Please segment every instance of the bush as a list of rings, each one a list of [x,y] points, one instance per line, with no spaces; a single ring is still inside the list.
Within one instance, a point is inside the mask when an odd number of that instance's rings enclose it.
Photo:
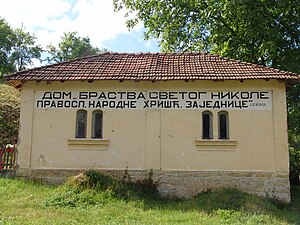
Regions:
[[[290,182],[293,184],[300,185],[299,177],[300,173],[300,135],[297,135],[297,133],[292,133],[290,130],[289,133],[289,155],[290,173]]]
[[[18,139],[19,124],[20,108],[20,92],[14,88],[8,85],[4,84],[0,84],[0,138],[1,136],[0,142],[0,146],[2,146],[10,143],[11,144],[16,144]]]
[[[72,207],[94,205],[102,205],[107,203],[109,199],[114,198],[121,199],[127,201],[142,199],[147,199],[151,200],[160,199],[157,188],[156,183],[153,182],[152,177],[152,172],[149,173],[149,178],[135,182],[130,181],[126,180],[119,181],[111,177],[94,170],[89,170],[85,172],[70,178],[62,190],[57,196],[53,196],[45,201],[43,202],[47,206],[53,206]],[[124,174],[128,173],[127,169]]]

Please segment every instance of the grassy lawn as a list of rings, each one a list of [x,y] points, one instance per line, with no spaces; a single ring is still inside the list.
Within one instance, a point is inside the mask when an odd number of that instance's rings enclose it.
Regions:
[[[243,193],[235,190],[227,189],[215,192],[209,192],[203,193],[193,199],[187,200],[162,199],[155,193],[146,190],[137,186],[121,186],[124,184],[114,183],[105,186],[102,181],[101,185],[88,185],[81,186],[73,182],[60,186],[47,186],[29,181],[8,179],[0,179],[0,224],[300,224],[300,187],[292,187],[292,194],[293,200],[291,204],[283,204]]]

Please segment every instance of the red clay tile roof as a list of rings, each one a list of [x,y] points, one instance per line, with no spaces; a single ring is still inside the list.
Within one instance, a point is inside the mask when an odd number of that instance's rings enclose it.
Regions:
[[[19,72],[6,77],[7,80],[12,80],[27,81],[31,80],[40,81],[54,81],[77,80],[133,80],[137,81],[146,80],[156,81],[165,80],[227,80],[260,79],[286,79],[299,80],[300,76],[297,74],[259,65],[243,62],[205,53],[100,53],[102,54],[76,59],[69,61],[41,67]]]

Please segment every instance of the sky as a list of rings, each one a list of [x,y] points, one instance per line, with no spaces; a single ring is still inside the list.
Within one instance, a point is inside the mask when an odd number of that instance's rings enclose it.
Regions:
[[[158,41],[154,40],[147,41],[143,40],[143,33],[144,29],[142,24],[129,31],[125,24],[124,11],[115,13],[114,10],[112,0],[0,0],[0,17],[4,18],[14,29],[23,25],[25,31],[35,34],[37,38],[37,43],[44,47],[50,44],[57,45],[61,39],[64,32],[71,32],[76,31],[80,37],[89,37],[92,45],[101,49],[106,47],[109,51],[120,52],[159,52]]]

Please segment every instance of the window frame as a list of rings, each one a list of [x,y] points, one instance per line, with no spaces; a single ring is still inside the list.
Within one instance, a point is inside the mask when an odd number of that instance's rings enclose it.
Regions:
[[[202,139],[207,140],[213,139],[213,116],[212,112],[208,111],[204,111],[203,113],[202,111]],[[208,126],[206,128],[207,122],[203,121],[205,120],[205,116],[208,116]],[[207,130],[208,128],[208,132]]]
[[[227,111],[221,111],[219,112],[218,113],[218,139],[223,140],[228,140],[230,136],[229,131],[229,115]],[[225,120],[221,117],[225,116]],[[225,125],[224,123],[225,121]]]
[[[92,122],[91,130],[92,128],[91,133],[91,138],[94,139],[103,139],[103,111],[101,110],[96,110],[92,112],[92,119],[91,124]],[[95,133],[96,133],[95,129],[96,125],[96,114],[98,114],[99,112],[101,116],[100,123],[100,135],[96,135]]]
[[[76,114],[76,122],[75,137],[78,138],[86,138],[87,136],[87,111],[82,109],[81,109],[77,111]],[[80,133],[79,128],[80,130],[79,125],[79,117],[80,113],[84,113],[84,132],[83,130],[84,134],[83,135],[79,135],[79,131]]]

